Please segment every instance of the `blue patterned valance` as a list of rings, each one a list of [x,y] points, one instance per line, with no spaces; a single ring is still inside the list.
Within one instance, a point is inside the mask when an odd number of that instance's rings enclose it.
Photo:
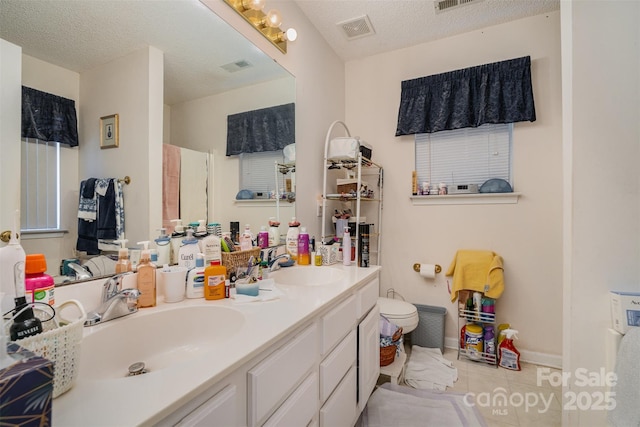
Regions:
[[[78,140],[77,119],[75,105],[75,101],[51,94],[22,86],[22,128],[21,137],[26,138],[34,138],[42,141],[55,142],[68,145],[72,147],[78,146]]]
[[[536,120],[530,70],[531,60],[529,56],[403,81],[396,136],[434,132],[479,126],[488,123],[509,123]]]
[[[295,143],[295,103],[281,105],[240,113],[228,116],[226,156],[248,153],[282,150],[287,145]]]

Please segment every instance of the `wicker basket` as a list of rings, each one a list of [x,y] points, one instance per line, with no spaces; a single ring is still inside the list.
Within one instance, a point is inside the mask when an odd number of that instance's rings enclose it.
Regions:
[[[237,250],[233,252],[222,252],[222,265],[226,267],[228,277],[233,273],[239,268],[246,268],[252,255],[256,259],[259,257],[261,249],[260,247],[255,247],[255,248],[248,250],[241,251]]]
[[[394,362],[396,353],[398,349],[399,342],[402,337],[402,328],[400,327],[394,334],[392,338],[393,344],[384,347],[380,347],[380,366],[383,367],[389,365]]]
[[[86,317],[85,311],[80,303],[75,300],[69,300],[56,307],[56,322],[52,320],[42,323],[44,332],[18,340],[16,344],[54,363],[53,399],[57,397],[70,389],[75,381],[80,363],[80,346],[83,335],[83,328]],[[80,317],[72,321],[62,318],[60,314],[63,308],[68,305],[76,305],[80,313]]]

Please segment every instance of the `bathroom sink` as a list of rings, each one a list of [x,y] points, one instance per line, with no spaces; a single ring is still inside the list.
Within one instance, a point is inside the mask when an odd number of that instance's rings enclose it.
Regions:
[[[189,306],[146,313],[143,308],[137,313],[105,323],[83,337],[77,381],[91,381],[123,378],[128,375],[129,366],[137,362],[144,362],[146,371],[153,373],[180,363],[187,362],[213,348],[224,345],[225,340],[241,329],[244,323],[244,315],[235,309],[217,306]],[[208,325],[221,325],[218,327],[208,327]]]
[[[311,266],[307,267],[285,267],[270,273],[269,278],[273,279],[277,285],[294,285],[315,286],[331,284],[344,279],[345,273],[340,270],[328,267],[320,267]]]

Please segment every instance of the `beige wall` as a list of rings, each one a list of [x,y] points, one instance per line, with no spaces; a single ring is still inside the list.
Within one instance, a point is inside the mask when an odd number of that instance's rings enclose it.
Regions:
[[[352,133],[362,137],[373,146],[373,160],[383,164],[385,177],[382,240],[383,267],[381,285],[382,295],[391,287],[412,303],[446,307],[448,311],[446,325],[447,345],[454,346],[458,335],[456,308],[450,301],[444,272],[434,280],[423,279],[412,270],[413,262],[439,263],[446,271],[457,249],[490,249],[502,255],[505,263],[505,291],[497,303],[497,320],[509,324],[520,331],[517,344],[524,358],[560,366],[562,335],[562,167],[560,33],[560,16],[557,12],[525,19],[445,39],[346,63],[346,121]],[[415,169],[414,140],[413,136],[395,137],[401,81],[526,55],[532,57],[532,74],[537,121],[518,123],[514,126],[513,149],[514,188],[522,194],[517,204],[495,205],[414,206],[411,201],[411,171]]]

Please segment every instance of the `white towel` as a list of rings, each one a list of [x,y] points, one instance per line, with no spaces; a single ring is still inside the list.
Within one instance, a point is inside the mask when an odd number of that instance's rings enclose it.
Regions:
[[[616,362],[616,368],[617,382],[614,388],[615,396],[616,406],[613,410],[609,412],[609,420],[612,426],[640,426],[640,369],[638,369],[638,359],[640,355],[640,327],[632,327],[624,336],[621,341]]]
[[[444,391],[448,387],[453,387],[454,383],[458,378],[457,371],[452,362],[443,357],[439,348],[425,348],[415,345],[412,346],[411,355],[407,364],[405,375],[405,383],[417,389],[427,389]]]

